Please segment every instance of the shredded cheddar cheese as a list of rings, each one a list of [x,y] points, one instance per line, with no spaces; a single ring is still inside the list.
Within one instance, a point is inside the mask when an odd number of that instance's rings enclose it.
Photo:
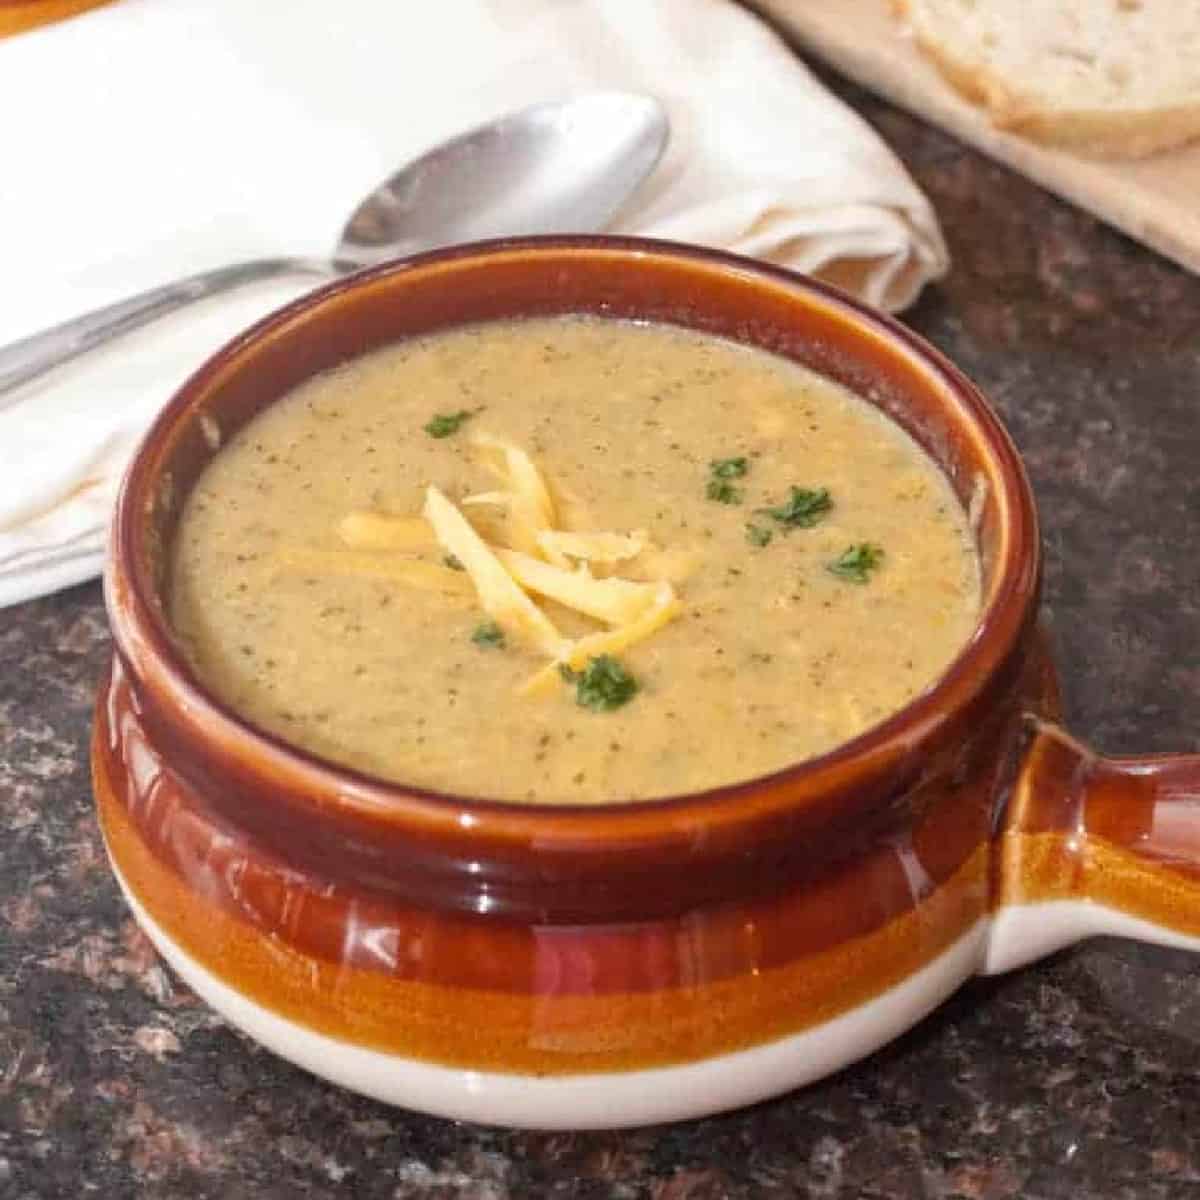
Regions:
[[[579,560],[603,564],[612,564],[636,557],[649,546],[649,537],[643,529],[627,534],[608,532],[572,532],[560,530],[547,530],[538,534],[537,543],[547,555],[556,554]]]
[[[423,590],[440,592],[449,597],[468,597],[473,591],[470,581],[460,572],[414,559],[405,559],[368,553],[344,552],[290,548],[279,551],[278,560],[285,568],[324,574],[343,574],[377,578],[401,583]]]
[[[367,511],[357,510],[350,513],[339,523],[338,534],[343,542],[354,549],[420,549],[431,545],[433,540],[428,523],[418,517],[398,517]]]
[[[369,576],[441,593],[447,601],[461,602],[473,594],[498,629],[552,660],[518,689],[523,696],[544,692],[564,667],[575,670],[604,655],[612,655],[647,638],[672,619],[682,607],[672,585],[687,575],[699,559],[693,552],[654,547],[644,529],[627,533],[556,528],[561,516],[542,472],[522,447],[480,431],[470,438],[479,448],[500,453],[502,463],[485,463],[505,486],[468,495],[456,506],[437,486],[428,485],[421,517],[402,517],[364,510],[350,511],[337,525],[338,538],[350,549],[342,552],[297,548],[280,551],[279,562],[290,569]],[[530,594],[550,599],[610,627],[572,640],[563,636]],[[503,529],[472,525],[462,508],[495,505],[507,514]],[[438,544],[459,570],[385,552],[423,550]],[[611,574],[617,563],[631,579]],[[568,496],[563,508],[577,508]]]
[[[625,573],[635,579],[653,581],[666,580],[680,585],[699,567],[702,556],[698,551],[681,547],[673,548],[660,548],[648,546],[624,567]]]
[[[554,528],[557,514],[545,479],[526,451],[507,440],[479,431],[470,438],[474,445],[499,452],[503,455],[504,467],[499,473],[508,486],[505,503],[508,512],[511,542],[514,547],[536,557],[540,552],[537,539],[539,533]],[[564,566],[567,562],[558,555],[547,555],[557,565]],[[485,493],[492,503],[496,493]]]
[[[472,444],[501,451],[504,456],[507,477],[514,491],[526,497],[532,505],[538,510],[548,526],[553,524],[555,516],[554,505],[542,474],[525,451],[514,443],[483,432],[478,432],[471,437]]]
[[[437,487],[429,485],[423,513],[444,549],[459,561],[475,587],[482,607],[504,630],[546,654],[556,657],[567,643],[548,618],[518,585],[492,549],[483,540],[458,509]]]
[[[664,581],[655,587],[652,602],[640,616],[626,624],[610,631],[587,635],[569,644],[566,650],[528,680],[519,689],[520,695],[534,695],[544,693],[558,678],[560,665],[578,670],[591,659],[605,654],[614,655],[647,638],[675,617],[680,610],[681,604],[671,584]]]
[[[510,506],[512,501],[512,494],[506,491],[488,491],[490,492],[475,493],[464,497],[460,503],[464,506],[494,505],[506,508]]]
[[[653,585],[616,578],[597,579],[584,567],[567,570],[533,558],[518,551],[498,549],[495,554],[521,586],[610,625],[622,625],[637,618],[654,600]]]

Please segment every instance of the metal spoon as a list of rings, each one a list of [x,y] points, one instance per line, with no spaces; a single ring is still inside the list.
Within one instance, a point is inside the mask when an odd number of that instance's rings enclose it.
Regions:
[[[658,162],[668,139],[668,121],[662,106],[650,96],[600,92],[563,102],[542,104],[509,115],[448,140],[402,168],[364,200],[349,219],[329,261],[298,257],[254,260],[206,271],[99,309],[0,348],[0,396],[92,348],[195,301],[250,282],[288,274],[342,274],[390,259],[458,242],[520,234],[602,230]]]

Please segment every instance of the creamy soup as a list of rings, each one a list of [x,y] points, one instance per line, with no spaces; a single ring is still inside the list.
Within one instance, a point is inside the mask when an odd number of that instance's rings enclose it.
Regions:
[[[826,379],[770,354],[674,328],[584,317],[483,324],[396,344],[309,381],[253,420],[212,458],[187,502],[173,547],[169,612],[180,645],[204,684],[252,723],[332,761],[418,787],[530,803],[604,803],[654,798],[744,780],[828,751],[894,712],[935,680],[969,638],[980,608],[979,562],[966,517],[945,477],[907,434],[868,403]]]

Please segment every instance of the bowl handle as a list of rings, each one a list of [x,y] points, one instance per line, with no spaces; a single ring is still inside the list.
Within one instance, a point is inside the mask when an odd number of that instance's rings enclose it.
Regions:
[[[1171,755],[1123,758],[1100,757],[1056,725],[1038,721],[997,832],[992,861],[993,916],[983,973],[1006,971],[1087,937],[1104,933],[1200,951],[1200,755]]]

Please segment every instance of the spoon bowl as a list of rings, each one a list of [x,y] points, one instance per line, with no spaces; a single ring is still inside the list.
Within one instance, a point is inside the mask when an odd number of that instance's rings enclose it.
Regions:
[[[597,93],[566,102],[539,105],[486,124],[442,143],[398,171],[364,200],[345,226],[335,257],[337,262],[359,267],[446,245],[506,236],[597,230],[606,227],[659,160],[668,139],[668,121],[661,104],[649,96],[622,93]]]
[[[415,253],[467,241],[541,233],[592,232],[604,229],[660,160],[670,131],[663,106],[652,97],[624,93],[596,93],[526,108],[451,138],[402,167],[362,201],[349,219],[330,259],[279,257],[247,261],[202,272],[80,316],[0,348],[0,410],[12,404],[16,389],[83,353],[192,303],[252,282],[291,274],[338,275]]]

